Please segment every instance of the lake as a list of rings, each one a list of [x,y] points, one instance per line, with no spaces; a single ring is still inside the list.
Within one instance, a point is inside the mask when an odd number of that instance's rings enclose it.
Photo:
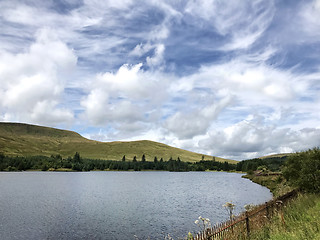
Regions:
[[[241,174],[220,172],[68,172],[0,172],[0,239],[135,239],[134,234],[141,240],[148,239],[164,239],[164,235],[170,234],[175,239],[186,236],[188,232],[196,232],[200,230],[194,222],[200,215],[210,219],[213,224],[228,219],[227,211],[221,206],[231,200],[236,206],[236,212],[242,212],[244,204],[258,204],[263,203],[271,199],[272,195],[268,189],[243,178]]]

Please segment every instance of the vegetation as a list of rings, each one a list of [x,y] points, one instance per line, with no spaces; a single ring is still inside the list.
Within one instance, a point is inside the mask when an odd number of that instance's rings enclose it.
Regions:
[[[286,161],[288,157],[287,155],[282,155],[278,156],[274,156],[259,158],[252,159],[241,161],[237,163],[237,171],[248,172],[252,172],[261,169],[265,168],[266,169],[273,172],[280,171],[282,166]]]
[[[289,240],[312,239],[320,239],[320,199],[319,195],[311,194],[302,194],[290,204],[285,207],[280,213],[274,216],[269,224],[265,225],[258,231],[253,232],[250,239],[254,240],[255,239],[260,240],[264,239],[277,240],[284,240],[291,239]]]
[[[284,167],[283,172],[284,177],[294,186],[308,192],[320,193],[320,148],[314,148],[309,150],[301,152],[295,154],[290,156]]]
[[[249,178],[253,181],[269,188],[274,194],[274,199],[268,203],[258,206],[245,206],[246,212],[236,218],[232,224],[230,216],[230,222],[220,224],[214,227],[214,230],[206,229],[202,231],[200,239],[207,239],[206,236],[212,234],[211,231],[215,232],[219,232],[219,237],[230,239],[249,239],[256,240],[269,239],[273,240],[298,239],[320,239],[320,224],[319,220],[320,214],[320,148],[316,148],[293,154],[286,158],[273,156],[262,159],[252,159],[237,164],[237,169],[241,168],[249,173],[245,177]],[[228,203],[223,206],[233,209],[232,203]],[[272,172],[268,169],[276,170],[277,172]],[[229,215],[232,216],[232,210]]]
[[[252,232],[250,239],[260,239],[283,240],[288,239],[292,240],[299,239],[320,239],[320,224],[319,220],[320,216],[320,148],[315,148],[292,154],[291,154],[284,163],[281,169],[283,174],[278,176],[273,175],[265,176],[247,175],[247,177],[260,184],[266,186],[277,196],[282,195],[283,193],[295,188],[302,190],[297,199],[295,199],[288,205],[278,212],[278,214],[273,217],[269,224],[263,226],[260,230]]]
[[[208,170],[227,171],[234,170],[236,166],[235,164],[230,164],[227,162],[222,163],[215,161],[202,161],[194,163],[186,162],[182,162],[179,157],[177,161],[171,158],[167,161],[165,161],[161,158],[159,162],[156,156],[153,162],[145,161],[144,157],[138,162],[136,156],[134,156],[133,161],[127,161],[124,155],[121,161],[105,160],[97,160],[82,158],[78,152],[76,152],[73,157],[64,158],[60,155],[51,155],[50,157],[44,156],[35,156],[25,157],[17,156],[13,157],[0,154],[0,171],[13,171],[36,170],[40,170],[45,171],[50,170],[54,171],[58,170],[63,171],[69,170],[78,171],[105,170],[112,170],[125,171],[132,170],[136,171],[147,170],[161,170],[178,172],[181,171],[203,171]]]
[[[7,156],[44,156],[49,157],[52,155],[60,155],[64,158],[71,156],[76,152],[81,152],[82,158],[121,161],[125,155],[124,161],[132,160],[135,155],[137,160],[141,160],[143,155],[146,162],[153,162],[156,155],[158,159],[178,159],[178,157],[184,162],[196,162],[202,160],[211,160],[212,156],[205,155],[192,152],[168,146],[164,144],[151,141],[114,142],[100,142],[86,139],[74,132],[45,127],[16,123],[0,123],[0,152]],[[215,160],[219,162],[237,163],[237,161],[216,157]]]

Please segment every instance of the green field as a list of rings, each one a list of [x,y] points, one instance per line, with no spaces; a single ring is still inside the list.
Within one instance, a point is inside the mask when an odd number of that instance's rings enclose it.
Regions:
[[[153,161],[155,156],[159,159],[168,160],[172,157],[174,159],[180,158],[181,161],[196,162],[201,160],[203,155],[205,160],[212,160],[213,157],[176,148],[160,143],[146,140],[126,142],[102,142],[90,140],[83,137],[79,134],[75,132],[33,125],[17,123],[1,123],[0,124],[0,153],[10,156],[29,156],[42,155],[47,156],[59,154],[63,157],[73,156],[75,152],[79,152],[83,158],[110,160],[121,160],[125,154],[127,160],[131,161],[135,155],[139,161],[144,153],[147,161]],[[237,161],[216,157],[215,161],[226,161],[230,163],[237,163]]]

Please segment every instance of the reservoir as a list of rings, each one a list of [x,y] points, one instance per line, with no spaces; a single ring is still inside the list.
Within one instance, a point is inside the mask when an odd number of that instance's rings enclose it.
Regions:
[[[261,204],[271,199],[272,195],[268,189],[252,182],[247,179],[241,178],[242,174],[221,172],[152,172],[0,172],[0,239],[134,239],[144,240],[148,238],[153,239],[162,239],[169,234],[175,239],[185,237],[188,232],[199,232],[199,227],[193,222],[200,216],[207,218],[214,224],[228,219],[228,213],[221,205],[231,201],[236,205],[235,214],[244,211],[244,204]]]

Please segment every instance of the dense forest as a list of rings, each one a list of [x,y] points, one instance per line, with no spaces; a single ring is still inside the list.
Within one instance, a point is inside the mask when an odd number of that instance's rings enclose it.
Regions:
[[[173,159],[165,160],[154,157],[153,161],[147,161],[144,154],[141,159],[134,158],[132,159],[127,159],[124,155],[121,161],[103,160],[98,160],[82,158],[79,153],[75,153],[73,157],[69,157],[64,159],[59,155],[43,156],[15,157],[11,157],[0,154],[0,171],[14,171],[37,170],[47,171],[48,170],[66,170],[80,171],[103,170],[113,170],[126,171],[131,170],[135,171],[148,170],[158,170],[179,172],[180,171],[203,171],[207,170],[226,171],[231,171],[236,169],[237,165],[226,162],[221,162],[213,160],[210,161],[206,160],[202,160],[196,163],[184,162],[178,157],[178,159]]]

